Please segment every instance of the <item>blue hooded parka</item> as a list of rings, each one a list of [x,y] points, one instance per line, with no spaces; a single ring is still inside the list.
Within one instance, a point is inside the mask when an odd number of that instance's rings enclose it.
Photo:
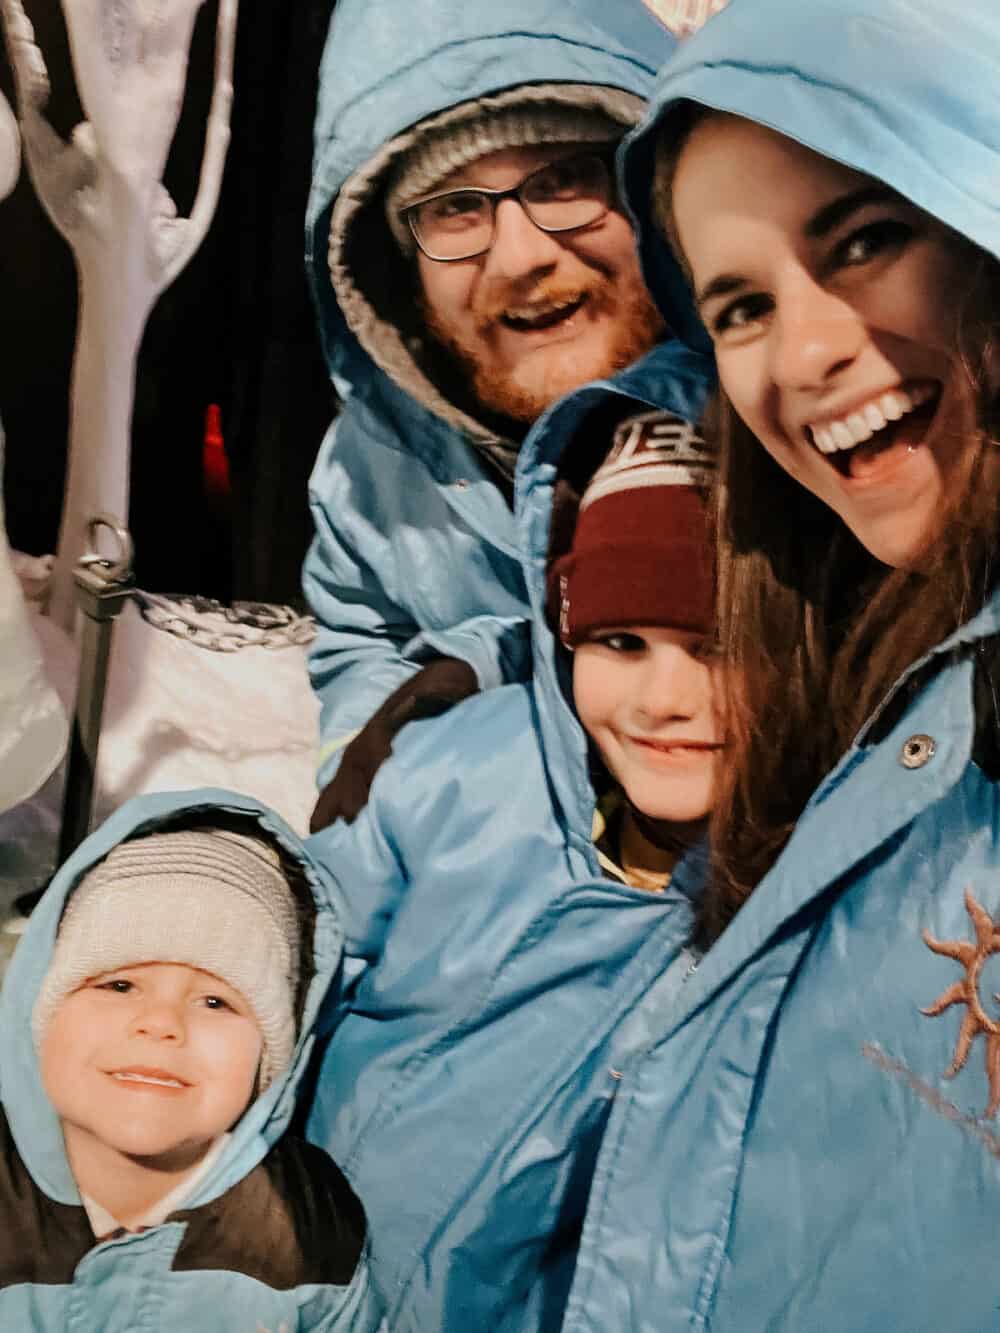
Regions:
[[[413,260],[404,262],[383,220],[379,190],[411,126],[448,108],[527,84],[597,87],[646,99],[674,41],[638,0],[577,0],[572,4],[525,0],[501,6],[478,0],[339,0],[323,58],[315,140],[314,178],[307,219],[307,265],[319,314],[324,351],[343,406],[320,451],[309,487],[316,533],[303,570],[304,591],[319,623],[310,657],[310,676],[321,703],[320,787],[333,776],[342,748],[388,696],[432,658],[451,655],[471,664],[482,689],[527,676],[530,667],[527,600],[508,493],[516,448],[461,411],[418,370],[413,358]],[[341,195],[352,212],[352,237],[341,258],[330,259],[331,213]],[[331,261],[352,274],[350,311],[345,315],[331,286]],[[363,243],[369,250],[367,277],[360,278],[356,254]],[[363,344],[389,347],[377,365]],[[356,336],[362,324],[372,338]]]
[[[706,391],[703,360],[677,343],[657,349],[618,379],[579,390],[542,417],[518,464],[518,511],[533,618],[535,670],[531,683],[491,689],[435,719],[412,723],[400,734],[356,823],[335,825],[309,840],[310,852],[327,870],[345,926],[345,987],[331,998],[325,1022],[335,1028],[322,1062],[308,1124],[308,1136],[333,1154],[364,1201],[370,1228],[372,1274],[394,1333],[478,1329],[518,1333],[559,1328],[601,1135],[629,1052],[642,1047],[652,997],[680,985],[691,961],[684,948],[702,865],[696,852],[678,866],[665,893],[656,895],[604,876],[591,835],[595,805],[586,737],[571,706],[565,654],[555,643],[545,616],[545,575],[554,480],[566,442],[587,433],[592,413],[630,415],[656,406],[697,421]]]
[[[975,707],[977,662],[1000,633],[1000,598],[995,593],[982,612],[908,671],[809,801],[782,856],[678,994],[658,1014],[645,1051],[624,1069],[597,1163],[564,1333],[830,1330],[977,1333],[1000,1326],[1000,1274],[994,1256],[1000,1209],[1000,931],[1000,773],[994,761],[997,709]],[[683,289],[649,214],[653,140],[679,98],[742,114],[889,184],[997,258],[1000,254],[1000,121],[995,100],[1000,59],[1000,9],[990,0],[946,6],[932,0],[735,0],[668,64],[645,124],[626,148],[624,170],[654,292],[669,318]]]
[[[304,1333],[384,1333],[380,1310],[371,1287],[364,1249],[343,1286],[322,1278],[335,1270],[338,1239],[326,1194],[332,1163],[314,1157],[315,1149],[283,1140],[295,1107],[296,1091],[314,1045],[313,1020],[341,962],[342,930],[331,909],[323,870],[311,861],[300,839],[276,816],[248,798],[208,789],[201,792],[147,796],[132,800],[83,843],[57,875],[33,915],[8,970],[0,999],[0,1102],[4,1151],[0,1165],[0,1205],[5,1211],[0,1249],[0,1328],[12,1331],[96,1333],[252,1333],[300,1330]],[[66,897],[81,877],[121,840],[184,816],[216,812],[257,822],[301,865],[317,904],[310,939],[313,966],[292,1063],[242,1115],[219,1157],[176,1212],[160,1225],[95,1241],[68,1163],[59,1120],[43,1088],[31,1027],[31,1012],[49,965]],[[278,1261],[270,1245],[287,1242],[286,1216],[292,1219],[303,1248]],[[296,1271],[305,1280],[287,1286]]]
[[[372,1198],[375,1280],[390,1298],[394,1330],[491,1328],[589,1333],[840,1333],[984,1333],[999,1326],[1000,1286],[994,1246],[1000,1211],[1000,804],[993,707],[975,707],[977,662],[1000,633],[1000,599],[994,597],[976,617],[908,671],[811,799],[785,852],[714,947],[698,961],[684,947],[697,878],[687,866],[664,901],[594,878],[579,812],[585,803],[579,738],[556,739],[557,668],[536,636],[537,678],[530,690],[503,689],[412,730],[373,786],[373,812],[343,844],[326,844],[345,918],[354,999],[328,1050],[354,1071],[353,1094],[337,1111],[332,1069],[324,1071],[310,1129]],[[676,97],[689,96],[754,117],[893,184],[995,256],[1000,255],[1000,127],[995,98],[1000,16],[991,0],[953,6],[918,0],[735,0],[678,54],[625,163],[654,289],[679,328],[681,287],[655,287],[671,265],[647,223],[652,133]],[[536,615],[553,464],[541,437],[519,472],[519,524]],[[545,742],[538,758],[504,711],[515,698]],[[550,869],[562,855],[574,874],[562,893]],[[406,1213],[386,1222],[393,1178]]]

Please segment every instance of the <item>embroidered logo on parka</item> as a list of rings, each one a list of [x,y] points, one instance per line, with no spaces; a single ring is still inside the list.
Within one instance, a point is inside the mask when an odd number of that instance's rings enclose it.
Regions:
[[[708,19],[725,8],[730,0],[644,0],[647,7],[672,34],[680,38],[691,36],[701,28]]]
[[[954,1004],[965,1004],[967,1009],[963,1019],[953,1061],[943,1076],[952,1079],[965,1065],[975,1040],[981,1033],[985,1039],[985,1064],[990,1093],[986,1116],[992,1118],[1000,1108],[1000,1021],[990,1018],[982,1001],[980,989],[984,965],[992,955],[1000,953],[1000,928],[967,888],[965,895],[965,904],[975,932],[975,943],[964,940],[941,941],[935,938],[925,929],[922,933],[926,944],[935,953],[954,959],[964,967],[965,975],[946,990],[929,1006],[920,1010],[927,1016],[937,1016]],[[989,999],[1000,1006],[1000,995],[994,993]]]

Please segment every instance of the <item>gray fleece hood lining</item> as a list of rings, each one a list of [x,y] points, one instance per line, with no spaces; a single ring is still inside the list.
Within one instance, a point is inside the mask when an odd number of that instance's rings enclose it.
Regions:
[[[508,476],[512,475],[518,445],[492,431],[450,399],[435,379],[415,300],[409,303],[413,323],[407,329],[386,316],[374,291],[377,272],[404,267],[412,282],[414,261],[401,255],[383,215],[383,200],[391,167],[430,129],[437,130],[468,119],[471,105],[484,113],[527,104],[582,107],[599,111],[621,124],[623,135],[639,121],[645,105],[640,97],[617,88],[586,84],[535,84],[464,102],[421,122],[392,139],[345,181],[335,200],[331,216],[328,258],[332,286],[346,323],[368,356],[407,394],[465,436]],[[397,287],[395,307],[400,305]]]

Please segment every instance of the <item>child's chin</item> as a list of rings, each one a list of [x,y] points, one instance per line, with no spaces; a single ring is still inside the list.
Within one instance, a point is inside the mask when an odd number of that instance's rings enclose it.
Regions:
[[[209,1141],[202,1145],[193,1144],[189,1139],[181,1139],[175,1134],[160,1132],[140,1132],[124,1133],[119,1132],[105,1139],[106,1144],[122,1155],[162,1169],[184,1169],[192,1160],[196,1162],[209,1146]]]
[[[710,803],[699,794],[679,797],[675,792],[666,796],[650,789],[645,784],[637,785],[637,789],[628,791],[629,800],[646,818],[657,822],[687,826],[697,824],[706,819],[710,812]]]

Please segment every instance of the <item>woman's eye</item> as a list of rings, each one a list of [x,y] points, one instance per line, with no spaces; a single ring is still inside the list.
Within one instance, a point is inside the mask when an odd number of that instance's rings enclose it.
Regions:
[[[836,245],[831,256],[832,269],[862,265],[870,262],[885,253],[902,249],[913,235],[913,227],[897,219],[887,218],[866,225],[851,234]]]
[[[773,303],[770,298],[762,294],[742,296],[725,307],[712,322],[712,332],[717,337],[729,333],[739,334],[754,327],[770,312]]]

